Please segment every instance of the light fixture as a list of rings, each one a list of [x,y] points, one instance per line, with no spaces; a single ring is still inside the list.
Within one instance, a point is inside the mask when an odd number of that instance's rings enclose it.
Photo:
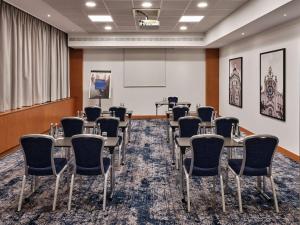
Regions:
[[[182,26],[181,25],[180,30],[183,31],[187,30],[187,26]]]
[[[246,34],[243,32],[240,34],[243,36]]]
[[[49,18],[52,16],[49,14],[46,16]]]
[[[85,4],[86,6],[91,8],[96,6],[96,3],[92,1],[87,1]]]
[[[199,22],[205,17],[203,16],[182,16],[179,21],[180,22]]]
[[[108,31],[112,30],[112,27],[108,25],[103,28]]]
[[[288,15],[285,13],[282,15],[285,17]]]
[[[200,8],[206,8],[208,5],[208,3],[206,2],[200,2],[196,5]]]
[[[89,19],[93,22],[113,22],[113,20],[111,16],[109,15],[88,15]]]
[[[152,3],[150,2],[143,2],[142,5],[142,7],[147,8],[148,8],[152,7]]]

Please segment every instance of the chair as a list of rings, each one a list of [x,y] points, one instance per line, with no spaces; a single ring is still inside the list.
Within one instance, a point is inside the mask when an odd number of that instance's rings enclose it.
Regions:
[[[204,107],[199,107],[197,110],[198,115],[204,123],[205,122],[210,122],[212,118],[212,116],[214,112],[214,108],[209,106],[202,106]]]
[[[61,119],[61,123],[63,128],[64,133],[64,137],[72,137],[73,135],[82,134],[83,132],[83,123],[84,123],[83,119],[76,117],[65,117]]]
[[[273,179],[272,172],[272,163],[273,157],[279,142],[278,138],[274,136],[270,135],[253,135],[246,138],[245,137],[244,144],[243,159],[228,159],[228,167],[231,172],[235,175],[237,185],[237,189],[239,205],[239,211],[243,213],[241,196],[240,179],[243,176],[256,176],[259,182],[261,177],[268,177],[270,180],[272,189],[275,208],[276,212],[279,212],[277,198]]]
[[[74,168],[72,173],[71,180],[68,205],[68,210],[72,209],[71,208],[71,203],[74,184],[74,179],[75,175],[90,176],[97,176],[104,175],[104,182],[103,205],[103,210],[105,210],[106,202],[107,182],[111,167],[111,160],[108,158],[103,156],[104,142],[105,142],[104,138],[98,135],[86,134],[74,135],[71,140],[75,158]],[[112,172],[111,174],[111,180],[112,178]]]
[[[88,106],[90,107],[85,107],[84,109],[87,119],[87,121],[92,122],[96,121],[97,118],[100,117],[101,113],[101,108],[97,106]]]
[[[173,120],[175,121],[179,121],[177,120],[181,117],[187,116],[189,112],[189,108],[186,106],[175,106],[175,108],[174,106],[172,110],[173,114]]]
[[[224,137],[231,137],[232,129],[232,128],[236,129],[237,125],[239,122],[240,121],[236,118],[232,117],[221,117],[216,119],[215,120],[215,124],[216,134],[220,135]],[[234,130],[233,132],[235,132]]]
[[[216,177],[217,175],[220,179],[221,190],[222,200],[222,208],[225,213],[225,202],[224,195],[223,178],[221,172],[221,168],[220,163],[221,159],[221,155],[223,148],[224,143],[224,139],[222,136],[218,135],[204,134],[206,135],[196,135],[191,138],[192,158],[184,158],[184,171],[186,179],[187,196],[188,204],[188,212],[190,212],[190,201],[189,182],[189,178],[193,176],[208,177],[214,176],[214,191],[215,193]]]
[[[118,165],[120,166],[121,162],[121,153],[122,139],[122,135],[119,135],[119,119],[114,117],[101,117],[96,120],[96,124],[98,129],[98,132],[97,133],[101,135],[105,132],[107,133],[107,137],[118,137],[119,139],[119,145],[118,143],[119,151],[119,161]]]
[[[125,121],[126,113],[126,108],[124,107],[120,107],[112,106],[114,107],[110,107],[109,110],[111,114],[111,116],[112,116],[116,117],[120,119],[120,121]]]
[[[178,97],[168,97],[168,109],[169,111],[172,110],[173,107],[177,105],[178,101]]]
[[[32,190],[35,191],[36,179],[41,176],[56,176],[56,182],[52,210],[54,211],[56,208],[57,197],[60,178],[62,173],[64,172],[67,167],[67,162],[66,158],[54,158],[53,148],[55,139],[49,135],[31,134],[29,135],[25,135],[20,138],[20,144],[21,144],[24,157],[25,165],[25,173],[23,176],[21,191],[19,201],[18,207],[18,211],[21,210],[23,198],[26,179],[27,176],[35,176],[32,185]]]
[[[179,118],[178,122],[179,126],[179,134],[177,137],[191,137],[198,134],[199,130],[199,124],[201,123],[201,119],[197,117],[193,116],[187,116]],[[175,134],[175,139],[176,147],[175,145],[176,160],[176,167],[178,170],[178,151],[176,151],[177,148],[178,150],[176,136]]]

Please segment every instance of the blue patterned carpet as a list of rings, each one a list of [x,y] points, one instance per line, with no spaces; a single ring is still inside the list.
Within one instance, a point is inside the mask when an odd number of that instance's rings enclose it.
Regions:
[[[244,213],[239,214],[234,178],[230,175],[229,192],[225,195],[227,212],[223,214],[221,208],[221,200],[218,183],[217,192],[216,207],[212,207],[213,192],[211,178],[192,180],[191,191],[191,213],[187,213],[186,206],[181,201],[178,185],[178,174],[171,162],[170,146],[166,143],[166,122],[158,120],[142,121],[133,121],[131,143],[128,144],[126,165],[116,172],[116,185],[113,199],[109,203],[106,211],[102,212],[102,201],[103,179],[97,178],[76,178],[71,212],[67,211],[68,191],[67,172],[61,183],[59,191],[57,211],[51,212],[55,180],[51,178],[42,178],[39,183],[39,187],[35,193],[30,194],[30,182],[27,182],[25,193],[26,198],[21,212],[16,212],[23,171],[23,160],[21,152],[19,151],[0,160],[0,224],[299,224],[299,212],[300,208],[299,195],[299,164],[288,159],[279,154],[275,155],[274,174],[279,204],[280,213],[275,213],[272,201],[265,201],[255,190],[255,179],[244,178],[241,183]],[[271,189],[268,181],[267,190]]]

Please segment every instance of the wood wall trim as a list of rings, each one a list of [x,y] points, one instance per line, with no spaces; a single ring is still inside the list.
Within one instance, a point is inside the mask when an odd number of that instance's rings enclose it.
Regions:
[[[70,48],[69,54],[70,72],[70,96],[75,99],[75,111],[82,110],[83,108],[83,50],[81,49],[74,49]]]
[[[205,52],[206,73],[206,89],[205,93],[206,99],[206,105],[214,107],[214,109],[218,111],[219,113],[219,49],[206,49]]]
[[[278,146],[277,151],[278,152],[291,159],[295,161],[300,162],[300,156],[280,146]],[[242,127],[241,126],[241,131],[242,131],[247,135],[253,135],[254,133]]]
[[[74,106],[76,101],[72,98],[30,107],[28,107],[19,110],[15,110],[9,113],[9,112],[2,113],[0,116],[0,133],[1,140],[0,145],[0,154],[13,149],[14,148],[19,145],[19,139],[21,135],[32,133],[42,133],[46,132],[49,128],[51,122],[55,123],[60,121],[61,118],[65,116],[75,115]]]

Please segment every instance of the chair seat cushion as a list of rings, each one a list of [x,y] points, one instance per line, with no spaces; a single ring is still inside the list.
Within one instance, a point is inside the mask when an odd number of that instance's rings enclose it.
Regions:
[[[243,175],[250,176],[263,176],[267,175],[267,168],[254,168],[245,166],[244,170]],[[233,169],[236,174],[239,174],[242,164],[243,159],[232,159],[228,160],[228,165]]]
[[[218,170],[217,166],[216,168],[202,168],[193,166],[195,167],[193,167],[192,176],[214,176],[218,175]],[[192,159],[191,158],[187,158],[185,159],[184,160],[184,166],[188,172],[189,172]]]
[[[28,169],[28,173],[29,175],[40,176],[45,176],[54,175],[52,169],[51,165],[50,167],[40,168],[29,167]],[[66,158],[54,158],[54,162],[57,174],[64,168],[67,163],[67,162]]]
[[[76,173],[80,175],[88,175],[86,176],[101,175],[102,173],[101,168],[100,166],[94,167],[83,167],[76,165]],[[110,165],[111,165],[111,161],[110,158],[104,157],[103,160],[104,173],[107,173]]]

